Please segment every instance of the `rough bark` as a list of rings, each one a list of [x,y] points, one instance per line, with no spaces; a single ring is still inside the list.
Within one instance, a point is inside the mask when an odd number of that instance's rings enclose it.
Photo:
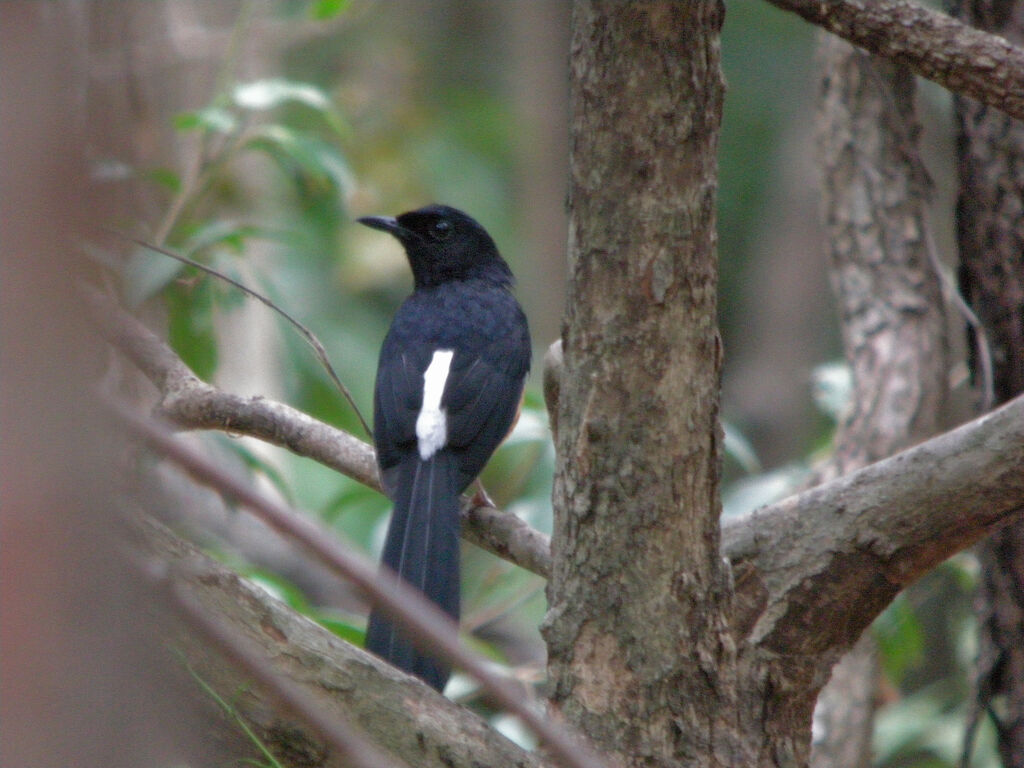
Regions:
[[[580,1],[574,4],[571,52],[569,293],[563,339],[565,372],[559,398],[553,565],[548,592],[550,608],[543,629],[548,645],[551,706],[621,766],[742,765],[735,747],[733,649],[727,627],[729,588],[718,550],[719,393],[720,345],[715,323],[716,299],[715,223],[716,151],[723,94],[717,39],[724,8],[718,0],[682,4],[666,0],[625,4],[616,0]]]
[[[537,737],[546,750],[566,768],[601,768],[605,763],[574,734],[546,718],[524,698],[518,685],[494,672],[483,659],[460,644],[456,627],[449,617],[413,587],[401,581],[381,580],[376,564],[343,546],[308,517],[254,489],[247,481],[223,470],[200,452],[178,440],[164,427],[115,402],[105,400],[106,409],[120,427],[203,485],[207,485],[250,511],[279,533],[286,535],[302,546],[306,554],[328,566],[336,573],[348,580],[388,617],[401,623],[423,650],[436,655],[474,678],[497,704],[520,719]],[[440,694],[426,687],[432,697]]]
[[[767,655],[749,651],[744,657],[752,688],[742,688],[755,715],[748,725],[748,739],[764,742],[759,755],[767,766],[798,757],[809,732],[810,705],[822,677],[814,672],[820,662],[826,671],[837,649],[846,648],[897,588],[1002,522],[1022,499],[1024,401],[1015,401],[1006,408],[857,473],[845,476],[775,505],[727,528],[723,549],[736,566],[740,610],[733,624],[738,638],[747,638],[752,628],[776,639],[766,644]],[[114,323],[121,330],[111,337],[143,367],[164,358],[165,349],[131,349],[137,343],[157,341],[127,323]],[[819,624],[849,630],[832,633],[808,655],[799,638],[817,633]],[[789,706],[761,707],[759,700],[779,701],[779,690],[789,691]],[[156,382],[176,362],[171,358],[150,372]],[[244,402],[241,414],[249,407],[261,413],[266,403],[258,399]],[[289,409],[277,408],[274,419],[290,420]],[[286,424],[274,426],[267,434],[295,429]],[[776,659],[777,667],[762,667],[765,657]],[[542,550],[536,550],[543,563],[549,563]],[[232,422],[234,430],[249,417]]]
[[[442,697],[373,656],[358,649],[288,607],[258,587],[203,554],[156,523],[139,514],[131,526],[137,552],[145,553],[147,567],[171,572],[173,582],[210,616],[258,651],[272,670],[297,686],[323,713],[354,725],[409,766],[445,768],[491,765],[527,768],[540,765],[538,758],[509,742],[476,715]],[[202,679],[227,700],[275,754],[295,764],[332,768],[347,765],[290,713],[284,713],[267,690],[252,686],[249,678],[219,654],[211,650],[192,626],[179,626],[173,641],[185,650],[190,664]],[[210,721],[226,742],[238,726],[226,718]]]
[[[736,592],[753,595],[760,589],[764,604],[751,619],[750,639],[782,652],[807,654],[846,650],[899,589],[909,584],[950,556],[1011,521],[1024,507],[1024,398],[1019,398],[983,417],[899,453],[726,524],[723,528],[723,548],[738,570]],[[990,462],[993,456],[1001,457],[996,466]]]
[[[1019,438],[1015,420],[1024,419],[1024,400],[1007,405],[1007,415],[976,419],[955,432],[918,445],[864,472],[853,486],[843,477],[822,483],[811,493],[799,494],[764,508],[748,519],[730,521],[721,551],[729,560],[750,561],[753,556],[748,541],[753,538],[770,551],[788,541],[801,552],[813,552],[814,530],[807,530],[807,542],[790,530],[778,537],[763,529],[774,521],[785,520],[794,508],[827,522],[835,509],[848,507],[856,491],[900,505],[899,509],[879,508],[861,518],[861,522],[883,532],[903,571],[917,573],[929,565],[934,550],[956,551],[965,534],[979,536],[1017,506],[1018,488],[999,479],[1018,470],[1021,461],[1014,449]],[[245,434],[276,443],[376,488],[371,448],[348,434],[321,423],[285,405],[262,398],[239,398],[198,381],[158,337],[90,291],[93,313],[107,339],[161,387],[162,398],[177,405],[157,410],[183,428],[216,428],[228,423],[233,434]],[[550,573],[551,561],[548,538],[513,515],[485,506],[465,508],[467,538],[543,577]],[[774,585],[769,601],[780,599],[786,585],[777,579],[777,571],[793,572],[794,563],[764,557],[758,560],[759,578],[739,581],[736,595],[756,606],[764,599],[764,585]],[[563,372],[561,342],[554,344],[545,361],[545,381],[550,410],[557,416],[557,399]],[[918,529],[897,521],[919,516],[931,520],[930,547],[919,549]],[[833,579],[832,572],[808,560],[795,582],[814,575],[826,582]],[[959,484],[972,473],[978,478],[972,494],[965,494]],[[839,546],[847,530],[839,528],[826,546]],[[941,461],[946,471],[936,473],[930,461]],[[917,504],[916,499],[929,498],[930,507]],[[1006,446],[1005,450],[991,452],[990,445]]]
[[[985,330],[992,357],[992,386],[996,403],[1024,393],[1024,167],[1024,124],[978,102],[959,96],[954,102],[959,131],[957,155],[961,187],[957,207],[957,232],[961,261],[961,288]],[[1006,768],[1024,767],[1024,522],[1019,522],[995,533],[979,550],[982,572],[979,594],[980,647],[976,673],[976,718],[987,714],[996,722],[999,752]],[[957,5],[963,21],[1004,36],[1016,45],[1024,41],[1024,3],[1014,0],[965,0]]]
[[[906,67],[869,55],[832,36],[822,35],[819,48],[823,71],[818,131],[823,171],[823,187],[833,289],[839,306],[845,355],[853,374],[852,405],[839,430],[833,456],[824,472],[834,475],[860,468],[938,431],[946,389],[945,323],[939,277],[929,257],[926,216],[929,185],[920,160],[913,77]],[[877,669],[874,644],[867,634],[837,666],[817,702],[812,765],[816,768],[865,766],[869,764]]]
[[[954,92],[969,96],[1017,118],[1024,118],[1024,50],[1001,37],[970,27],[947,15],[909,0],[828,0],[767,0],[777,7],[790,11],[859,47],[904,65],[916,74],[931,80]]]
[[[743,737],[757,746],[758,766],[806,765],[814,703],[833,665],[899,591],[950,556],[1024,512],[1024,398],[1019,398],[981,420],[950,431],[893,456],[799,494],[723,527],[723,547],[734,567],[737,594],[735,624],[740,650],[739,676]],[[1000,471],[986,466],[993,455],[1008,460]],[[902,482],[908,476],[916,477],[911,489]],[[982,424],[996,431],[975,431]]]
[[[795,509],[827,525],[836,509],[849,507],[858,493],[886,501],[888,506],[865,510],[859,521],[886,539],[893,557],[884,568],[917,574],[934,562],[935,552],[956,552],[966,537],[978,538],[1019,506],[1019,486],[1002,480],[1021,469],[1019,422],[1024,420],[1024,400],[1007,404],[1005,413],[979,418],[950,433],[922,443],[860,473],[852,484],[843,476],[761,509],[748,519],[729,521],[722,544],[722,555],[747,567],[756,559],[757,578],[742,578],[736,585],[737,596],[756,613],[764,602],[782,600],[787,589],[805,579],[850,581],[838,560],[823,568],[814,556],[821,536],[811,527],[803,533],[784,528],[777,534],[772,526],[783,525]],[[240,398],[200,383],[154,334],[104,301],[97,319],[107,339],[145,371],[154,383],[163,382],[180,407],[161,411],[183,428],[214,428],[227,422],[234,434],[242,433],[280,444],[375,487],[371,449],[357,439],[279,403],[262,398]],[[483,505],[464,509],[466,538],[542,576],[550,573],[551,561],[548,538],[513,515]],[[560,342],[553,346],[544,365],[550,407],[555,414],[563,367]],[[840,548],[849,530],[840,526],[830,530],[822,547]],[[757,552],[771,553],[787,544],[799,553],[795,558],[773,558]],[[930,527],[905,524],[908,518],[930,521]],[[865,562],[883,577],[882,562]],[[204,414],[198,423],[183,416],[193,412]],[[307,439],[280,440],[281,435],[303,436]],[[971,488],[962,487],[967,477],[976,478]],[[942,462],[943,471],[935,472],[934,461]],[[930,546],[920,547],[922,531]],[[184,403],[190,397],[198,398],[199,403]]]
[[[832,285],[838,301],[846,360],[852,367],[854,390],[851,410],[841,423],[833,462],[837,475],[860,468],[937,432],[946,396],[947,363],[944,313],[939,277],[930,260],[925,214],[931,184],[920,160],[913,75],[906,67],[864,53],[835,38],[822,37],[824,65],[819,142],[822,156],[826,226],[829,234]]]

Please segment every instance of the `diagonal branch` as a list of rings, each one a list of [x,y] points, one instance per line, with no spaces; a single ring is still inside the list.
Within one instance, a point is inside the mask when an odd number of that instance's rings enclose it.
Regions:
[[[785,654],[823,654],[847,649],[898,591],[938,564],[1024,512],[1024,399],[1022,395],[995,411],[884,460],[757,511],[723,528],[723,549],[736,571],[740,610],[737,625],[748,641]]]
[[[872,53],[891,58],[906,65],[916,74],[931,80],[950,90],[997,108],[1018,119],[1024,119],[1024,51],[1002,37],[975,29],[945,14],[906,0],[828,0],[767,0],[779,8],[796,13],[806,20]]]
[[[277,313],[289,323],[307,343],[331,380],[350,406],[367,435],[371,435],[372,431],[348,388],[340,379],[332,365],[325,349],[319,339],[309,329],[281,307],[261,294],[218,270],[155,244],[148,243],[134,238],[127,238],[132,242],[141,247],[161,254],[208,274],[231,285],[245,295],[258,301]]]
[[[355,768],[400,768],[400,763],[367,738],[362,730],[352,724],[349,716],[338,713],[327,714],[321,701],[313,698],[305,688],[271,668],[255,643],[244,637],[241,632],[214,618],[180,582],[176,583],[168,569],[154,566],[145,575],[166,592],[170,602],[182,618],[218,649],[250,678],[258,682],[269,693],[272,700],[286,712],[309,724],[312,731],[329,745],[341,764]]]
[[[143,552],[145,567],[168,571],[175,590],[206,616],[216,616],[219,622],[257,650],[267,673],[279,676],[315,703],[323,720],[347,719],[376,743],[385,744],[407,764],[435,768],[443,766],[510,765],[537,768],[541,762],[500,735],[475,715],[336,636],[193,547],[142,513],[132,519],[131,533],[137,550]],[[317,741],[311,731],[297,724],[295,717],[284,717],[261,688],[250,686],[252,674],[243,674],[209,655],[209,647],[189,632],[183,639],[191,664],[197,665],[203,677],[222,690],[247,690],[247,695],[237,697],[232,703],[271,747],[295,754],[296,745]],[[331,768],[349,765],[335,752],[316,764]]]
[[[466,649],[458,640],[457,628],[451,619],[413,587],[400,580],[390,580],[385,584],[378,578],[376,568],[362,557],[343,548],[308,518],[254,490],[251,485],[226,473],[199,453],[171,435],[164,426],[111,401],[106,403],[107,410],[129,434],[172,462],[199,482],[238,502],[272,528],[294,540],[310,555],[350,581],[390,618],[396,621],[415,638],[419,646],[460,668],[478,681],[497,702],[519,718],[535,733],[546,750],[568,768],[600,768],[606,764],[572,733],[550,720],[523,699],[521,690],[511,682],[494,673],[480,657]]]
[[[373,448],[350,434],[319,421],[287,405],[261,397],[242,397],[219,389],[198,379],[184,363],[159,337],[101,293],[91,289],[82,289],[91,315],[105,338],[133,362],[157,388],[162,398],[157,414],[182,429],[214,429],[257,438],[316,461],[376,490],[381,490]],[[463,508],[463,538],[525,569],[546,577],[550,567],[549,541],[547,536],[533,528],[517,516],[474,501],[465,501]]]

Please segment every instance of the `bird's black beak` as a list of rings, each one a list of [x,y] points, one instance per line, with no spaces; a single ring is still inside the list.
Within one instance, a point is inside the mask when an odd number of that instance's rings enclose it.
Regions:
[[[358,217],[357,222],[371,228],[387,232],[397,236],[404,230],[394,217],[376,216]]]

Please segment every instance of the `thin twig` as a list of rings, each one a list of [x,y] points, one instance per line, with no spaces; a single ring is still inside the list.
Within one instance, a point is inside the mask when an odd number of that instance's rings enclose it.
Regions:
[[[141,247],[146,248],[198,269],[226,282],[275,311],[297,329],[313,350],[315,355],[335,385],[345,398],[353,410],[366,434],[372,436],[372,430],[357,405],[350,391],[341,381],[330,362],[326,351],[319,339],[304,325],[268,298],[241,283],[215,269],[158,245],[133,238],[125,236],[132,242]]]
[[[925,247],[930,263],[944,289],[945,296],[961,315],[970,327],[975,338],[982,383],[982,395],[981,412],[987,412],[995,406],[994,378],[994,368],[990,343],[984,326],[947,274],[939,257],[929,221],[928,211],[924,211],[924,227]]]

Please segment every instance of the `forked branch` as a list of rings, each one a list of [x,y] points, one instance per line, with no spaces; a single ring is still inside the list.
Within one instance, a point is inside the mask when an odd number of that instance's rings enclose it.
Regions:
[[[1023,395],[984,416],[871,465],[757,511],[723,528],[723,549],[739,573],[738,582],[746,613],[737,620],[748,640],[785,653],[816,654],[847,649],[897,592],[941,562],[1024,512],[1024,399]]]

